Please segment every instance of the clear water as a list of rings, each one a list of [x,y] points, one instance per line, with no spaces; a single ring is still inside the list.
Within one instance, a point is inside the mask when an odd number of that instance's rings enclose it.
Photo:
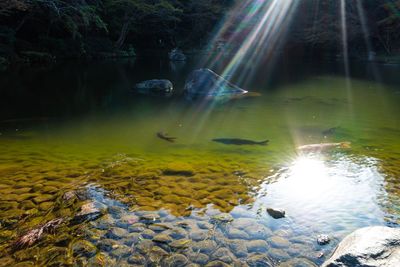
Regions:
[[[83,62],[69,62],[50,67],[15,70],[0,74],[0,152],[0,256],[6,264],[118,266],[128,265],[177,266],[193,264],[214,266],[231,265],[256,266],[277,265],[288,266],[321,264],[345,235],[358,228],[371,225],[386,225],[397,227],[400,220],[400,81],[397,66],[351,65],[351,90],[347,90],[342,63],[298,62],[285,60],[259,69],[251,82],[242,85],[246,90],[259,92],[261,96],[218,103],[197,103],[185,101],[181,94],[185,78],[196,65],[197,59],[179,65],[155,58],[139,58],[135,61]],[[153,78],[169,78],[175,85],[176,93],[171,99],[133,95],[130,90],[136,82]],[[30,230],[35,229],[55,218],[64,218],[64,223],[53,232],[44,234],[32,245],[14,249],[15,241]],[[295,149],[301,144],[351,141],[351,148],[330,150],[324,153],[301,154]],[[268,146],[236,146],[211,142],[215,138],[244,138],[258,141],[270,139]],[[79,222],[75,220],[86,203],[93,203],[101,214]],[[274,219],[265,211],[267,207],[282,208],[286,211],[286,218]],[[158,130],[178,138],[174,144],[156,137]],[[328,234],[332,240],[327,246],[317,245],[318,234]],[[65,192],[75,192],[79,197],[67,205],[63,199]],[[224,66],[222,61],[215,71],[221,72]],[[337,129],[325,135],[324,131],[333,127]]]

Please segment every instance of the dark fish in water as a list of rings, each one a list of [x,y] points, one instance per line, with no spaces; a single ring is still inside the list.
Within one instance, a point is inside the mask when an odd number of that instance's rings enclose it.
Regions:
[[[330,128],[328,129],[323,131],[322,134],[322,135],[327,136],[335,134],[337,130],[339,127],[332,127],[334,128]]]
[[[306,152],[319,152],[326,151],[331,149],[340,148],[346,149],[351,147],[351,143],[349,142],[341,142],[339,143],[324,143],[316,144],[304,145],[297,148],[299,151]]]
[[[269,141],[270,140],[260,141],[254,141],[245,139],[233,138],[215,138],[217,139],[213,139],[212,141],[228,145],[267,145]]]
[[[178,138],[174,137],[170,137],[165,133],[161,132],[157,132],[157,137],[161,139],[172,143],[176,141],[175,140]]]

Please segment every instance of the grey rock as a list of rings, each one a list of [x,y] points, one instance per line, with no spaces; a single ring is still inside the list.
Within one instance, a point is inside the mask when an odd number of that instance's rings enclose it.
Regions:
[[[166,243],[166,244],[171,242],[172,240],[172,239],[169,235],[162,233],[159,234],[155,236],[154,235],[153,241],[159,243]]]
[[[111,251],[111,255],[115,257],[116,258],[120,258],[125,257],[131,254],[132,250],[131,248],[125,245],[120,245]]]
[[[214,252],[211,257],[214,260],[219,260],[226,263],[231,264],[235,259],[235,257],[229,249],[221,247]]]
[[[242,240],[229,240],[227,243],[231,250],[236,256],[240,258],[245,257],[247,256],[248,252],[246,244],[247,243]]]
[[[283,262],[282,263],[277,266],[279,267],[316,267],[318,266],[309,260],[305,258],[295,258],[287,261]]]
[[[324,234],[319,234],[321,235],[318,235],[317,239],[317,243],[320,245],[324,245],[329,244],[331,240],[329,236]]]
[[[76,256],[92,257],[93,256],[97,253],[97,248],[91,243],[85,240],[80,240],[75,242],[74,242],[71,247],[73,255]]]
[[[340,242],[331,258],[326,261],[322,266],[326,267],[365,266],[394,267],[399,266],[400,260],[400,229],[380,226],[373,226],[359,229],[347,236]]]
[[[249,239],[249,235],[245,232],[241,230],[233,228],[230,228],[227,232],[227,234],[228,238],[233,239]]]
[[[274,266],[271,261],[266,255],[262,254],[253,254],[249,256],[246,262],[251,267],[270,267]]]
[[[198,98],[207,98],[211,99],[226,98],[231,98],[237,96],[243,95],[248,92],[231,83],[225,79],[209,69],[199,69],[192,72],[188,77],[186,81],[184,90],[186,95],[186,99],[192,100]]]
[[[107,232],[106,237],[112,239],[121,239],[127,236],[129,232],[126,230],[122,228],[117,227],[113,227]]]
[[[196,230],[192,230],[189,235],[189,238],[195,241],[199,241],[204,240],[208,237],[208,232],[204,231]]]
[[[282,209],[271,208],[267,208],[267,213],[272,217],[275,219],[279,219],[285,217],[285,211]]]
[[[211,240],[205,240],[192,244],[192,247],[195,252],[199,252],[198,251],[202,253],[209,254],[216,250],[217,246],[217,244],[215,241]]]
[[[290,259],[291,257],[285,250],[281,249],[272,248],[268,250],[268,255],[272,258],[277,261],[284,261]]]
[[[173,90],[173,85],[171,81],[163,79],[154,79],[150,80],[146,80],[136,84],[134,88],[134,91],[141,94],[151,95],[158,96],[169,96],[172,94]]]
[[[169,59],[172,61],[184,61],[186,60],[186,56],[185,55],[180,49],[176,48],[172,50],[170,50],[172,51],[168,53]]]
[[[270,238],[269,237],[268,241],[271,246],[277,248],[286,248],[290,246],[290,242],[286,239],[282,237],[278,236],[274,236]]]
[[[268,251],[268,245],[266,241],[262,240],[251,240],[246,242],[247,250],[250,252],[260,252],[262,253]]]
[[[128,258],[128,263],[138,265],[144,266],[146,262],[146,261],[145,257],[137,253],[132,255]]]
[[[185,266],[188,264],[189,260],[184,255],[180,254],[175,254],[165,259],[165,265],[162,266],[171,266],[178,267]]]

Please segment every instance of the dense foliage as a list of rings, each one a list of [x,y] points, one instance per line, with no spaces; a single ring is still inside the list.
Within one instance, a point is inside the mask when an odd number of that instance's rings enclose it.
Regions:
[[[65,0],[1,0],[0,5],[0,59],[12,60],[25,55],[35,60],[42,61],[52,60],[53,56],[62,57],[96,57],[126,55],[134,55],[134,49],[169,49],[173,47],[192,48],[201,48],[208,43],[217,25],[233,12],[246,12],[231,8],[239,1],[235,0]],[[366,46],[375,51],[383,51],[389,54],[398,53],[400,41],[400,0],[376,0],[372,1],[346,0],[346,14],[347,36],[353,51],[366,50]],[[339,50],[342,36],[341,31],[342,27],[340,1],[318,0],[302,0],[299,5],[295,14],[287,43],[320,49]],[[243,14],[233,14],[237,18],[238,25]]]

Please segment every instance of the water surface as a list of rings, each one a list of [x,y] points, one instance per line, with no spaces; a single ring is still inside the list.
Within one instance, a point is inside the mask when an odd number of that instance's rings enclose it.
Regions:
[[[233,265],[268,266],[312,266],[323,262],[342,238],[357,228],[372,225],[386,225],[397,227],[399,222],[400,172],[400,81],[397,67],[354,64],[349,88],[340,62],[299,62],[281,63],[258,70],[253,79],[240,85],[251,91],[259,92],[262,96],[217,103],[197,103],[185,101],[181,93],[184,82],[190,70],[196,68],[195,59],[183,64],[175,64],[155,58],[139,58],[133,61],[67,62],[48,67],[14,70],[0,74],[0,177],[0,241],[2,262],[10,264],[63,265],[117,265],[182,266],[190,263],[210,266]],[[175,84],[176,94],[169,99],[134,95],[130,90],[136,82],[153,78],[168,78]],[[12,250],[12,245],[19,236],[55,218],[64,218],[64,223],[52,233],[45,233],[39,241],[31,246]],[[295,147],[311,143],[351,141],[351,148],[333,150],[326,153],[300,154]],[[215,138],[243,138],[259,141],[270,139],[268,146],[235,146],[211,142]],[[283,208],[286,212],[286,218],[274,219],[267,214],[266,207]],[[81,220],[76,219],[87,204],[94,206],[98,212]],[[160,130],[178,138],[175,143],[164,142],[155,135]],[[318,234],[328,234],[333,241],[324,247],[316,244]],[[65,200],[65,192],[73,192],[72,203]],[[224,66],[222,62],[215,70],[221,73]]]

